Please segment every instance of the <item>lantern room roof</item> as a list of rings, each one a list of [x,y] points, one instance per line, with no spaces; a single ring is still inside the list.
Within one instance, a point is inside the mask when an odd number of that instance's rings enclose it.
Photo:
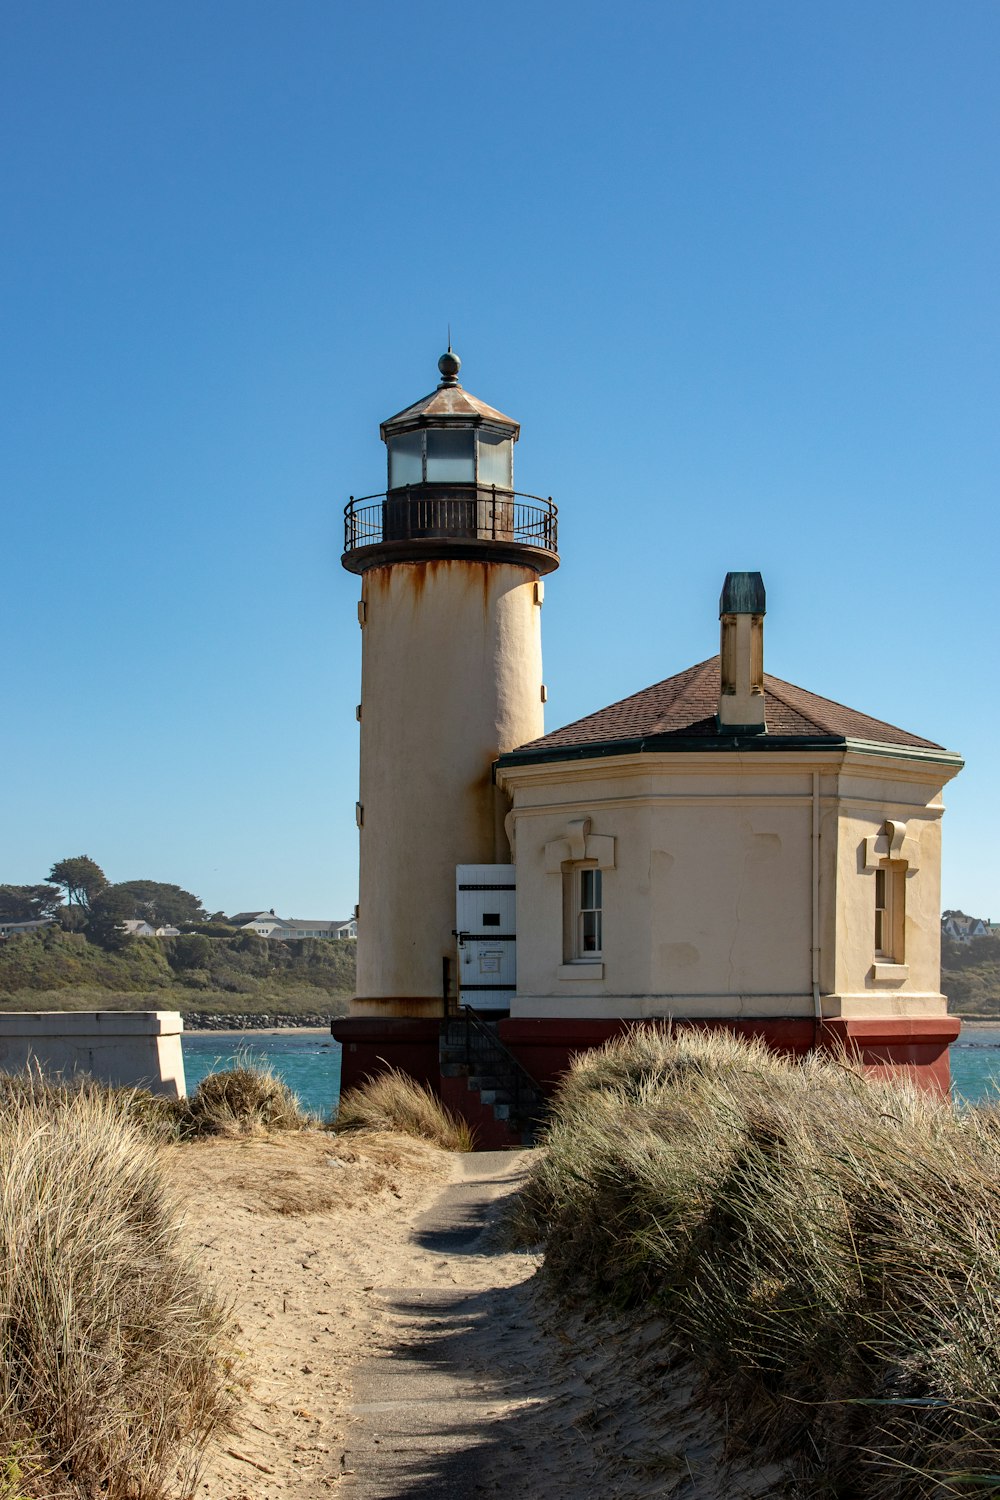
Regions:
[[[519,438],[520,424],[465,390],[456,380],[461,361],[450,350],[438,361],[443,379],[436,389],[410,406],[383,421],[380,426],[380,434],[383,440],[395,432],[441,424],[479,425],[484,423],[508,429],[514,442]]]

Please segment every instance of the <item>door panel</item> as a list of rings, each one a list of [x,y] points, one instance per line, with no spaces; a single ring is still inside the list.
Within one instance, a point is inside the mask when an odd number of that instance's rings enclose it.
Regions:
[[[516,987],[516,909],[515,870],[513,865],[458,865],[456,869],[456,927],[458,934],[458,978],[460,1002],[478,1010],[507,1010]]]

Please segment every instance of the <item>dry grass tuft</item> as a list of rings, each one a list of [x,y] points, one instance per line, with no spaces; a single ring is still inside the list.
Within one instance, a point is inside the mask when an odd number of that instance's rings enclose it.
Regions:
[[[152,1138],[163,1141],[181,1141],[203,1136],[244,1137],[305,1129],[317,1122],[303,1110],[296,1096],[271,1070],[242,1063],[234,1069],[208,1074],[189,1097],[175,1099],[140,1088],[112,1088],[82,1073],[67,1080],[51,1081],[34,1074],[0,1075],[0,1111],[8,1100],[43,1096],[54,1104],[77,1098],[103,1099],[113,1095],[122,1111]]]
[[[470,1127],[445,1107],[430,1090],[398,1070],[391,1069],[366,1081],[361,1087],[348,1091],[341,1099],[334,1126],[337,1131],[360,1130],[395,1132],[413,1136],[429,1141],[446,1150],[467,1152],[473,1150],[474,1140]]]
[[[523,1243],[544,1243],[547,1270],[560,1288],[666,1316],[675,1343],[703,1370],[706,1398],[726,1410],[732,1437],[769,1459],[792,1457],[810,1495],[909,1500],[998,1491],[1000,1467],[1000,1116],[995,1108],[962,1113],[905,1085],[876,1084],[831,1061],[788,1062],[723,1034],[639,1029],[578,1061],[556,1100],[546,1146],[519,1203],[515,1229]]]
[[[214,1135],[229,1137],[260,1135],[273,1132],[301,1130],[315,1123],[302,1109],[297,1098],[283,1081],[268,1069],[241,1065],[233,1069],[206,1075],[189,1098],[175,1103],[173,1107],[179,1133],[183,1137]]]
[[[0,1073],[0,1113],[4,1114],[26,1102],[55,1109],[65,1108],[79,1098],[102,1101],[113,1098],[121,1112],[146,1134],[159,1141],[173,1141],[181,1138],[181,1117],[186,1101],[152,1093],[144,1088],[114,1088],[93,1079],[90,1075],[79,1073],[67,1078],[48,1078],[38,1071],[25,1071],[15,1075]]]
[[[0,1496],[51,1495],[129,1500],[160,1500],[194,1486],[204,1442],[233,1414],[231,1366],[226,1351],[228,1314],[202,1283],[197,1267],[179,1249],[178,1212],[165,1187],[156,1145],[130,1109],[130,1097],[94,1087],[54,1088],[24,1077],[0,1091]]]

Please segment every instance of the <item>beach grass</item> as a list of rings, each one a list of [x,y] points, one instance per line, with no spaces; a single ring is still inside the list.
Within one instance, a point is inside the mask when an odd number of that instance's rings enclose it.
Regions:
[[[236,1067],[211,1073],[204,1077],[190,1097],[170,1102],[168,1118],[176,1123],[176,1132],[180,1138],[208,1135],[235,1137],[298,1130],[316,1125],[317,1121],[303,1110],[297,1097],[271,1069],[239,1058]]]
[[[333,1126],[338,1131],[365,1130],[394,1132],[414,1136],[431,1142],[446,1150],[466,1152],[474,1148],[473,1132],[466,1122],[446,1108],[433,1092],[397,1069],[388,1069],[342,1095]]]
[[[35,1078],[0,1081],[0,1496],[15,1500],[30,1496],[105,1496],[112,1500],[158,1500],[192,1491],[209,1435],[228,1424],[235,1406],[228,1313],[181,1247],[179,1210],[166,1184],[156,1140],[135,1114],[128,1095],[96,1086],[52,1087]]]
[[[115,1088],[82,1074],[66,1079],[47,1079],[30,1072],[0,1076],[0,1102],[9,1097],[47,1098],[52,1105],[63,1107],[80,1095],[99,1100],[111,1095],[119,1108],[145,1135],[162,1142],[179,1142],[205,1136],[238,1137],[257,1136],[316,1127],[319,1121],[303,1109],[295,1093],[270,1069],[239,1056],[235,1067],[206,1074],[191,1095],[174,1098],[142,1088]]]
[[[637,1316],[664,1317],[672,1344],[700,1370],[702,1398],[725,1416],[731,1443],[790,1464],[808,1495],[892,1500],[999,1492],[1000,1452],[1000,1115],[994,1107],[961,1111],[906,1084],[873,1083],[852,1066],[814,1057],[794,1063],[724,1034],[638,1029],[579,1060],[558,1094],[541,1154],[515,1211],[514,1234],[522,1244],[542,1244],[548,1279],[562,1296],[609,1302]]]

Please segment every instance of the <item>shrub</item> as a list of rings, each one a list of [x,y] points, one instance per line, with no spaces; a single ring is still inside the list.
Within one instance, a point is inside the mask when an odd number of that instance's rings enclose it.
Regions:
[[[178,1214],[158,1166],[157,1147],[132,1117],[125,1099],[99,1087],[52,1089],[34,1079],[4,1086],[0,1124],[0,1494],[104,1495],[110,1500],[156,1500],[194,1485],[204,1442],[232,1414],[231,1371],[225,1348],[227,1317],[220,1303],[203,1288],[201,1274],[179,1248]]]
[[[516,1229],[523,1241],[544,1243],[547,1272],[559,1288],[666,1315],[672,1338],[703,1371],[705,1397],[727,1411],[731,1436],[774,1458],[792,1455],[806,1474],[809,1493],[901,1500],[981,1491],[1000,1468],[1000,1119],[993,1109],[956,1114],[950,1105],[906,1086],[871,1083],[851,1068],[813,1057],[797,1065],[718,1033],[669,1035],[648,1027],[579,1060],[557,1098],[543,1153],[521,1198]]]
[[[36,932],[17,935],[0,944],[0,994],[13,994],[25,990],[64,990],[82,986],[123,991],[145,991],[171,985],[172,976],[160,943],[154,939],[126,940],[121,952],[108,952],[90,941],[81,933],[63,931],[57,926]]]
[[[362,1129],[393,1132],[415,1136],[430,1141],[446,1150],[469,1151],[473,1150],[473,1136],[469,1126],[446,1108],[432,1092],[399,1070],[389,1069],[342,1095],[334,1126],[338,1131]]]
[[[0,944],[0,1000],[17,998],[24,1008],[38,1008],[45,992],[54,997],[56,1008],[76,1007],[76,996],[85,992],[102,1009],[109,993],[149,997],[154,1009],[175,1005],[189,987],[250,996],[269,1010],[295,1010],[299,992],[308,991],[317,998],[319,1008],[340,1012],[354,987],[356,943],[306,939],[289,944],[266,940],[246,931],[222,937],[199,931],[168,939],[115,937],[112,952],[91,941],[83,934],[53,926],[38,932],[17,935]]]
[[[995,935],[975,937],[964,944],[944,935],[941,944],[942,989],[949,998],[949,1009],[962,1013],[996,1016],[1000,1009],[1000,939]]]

